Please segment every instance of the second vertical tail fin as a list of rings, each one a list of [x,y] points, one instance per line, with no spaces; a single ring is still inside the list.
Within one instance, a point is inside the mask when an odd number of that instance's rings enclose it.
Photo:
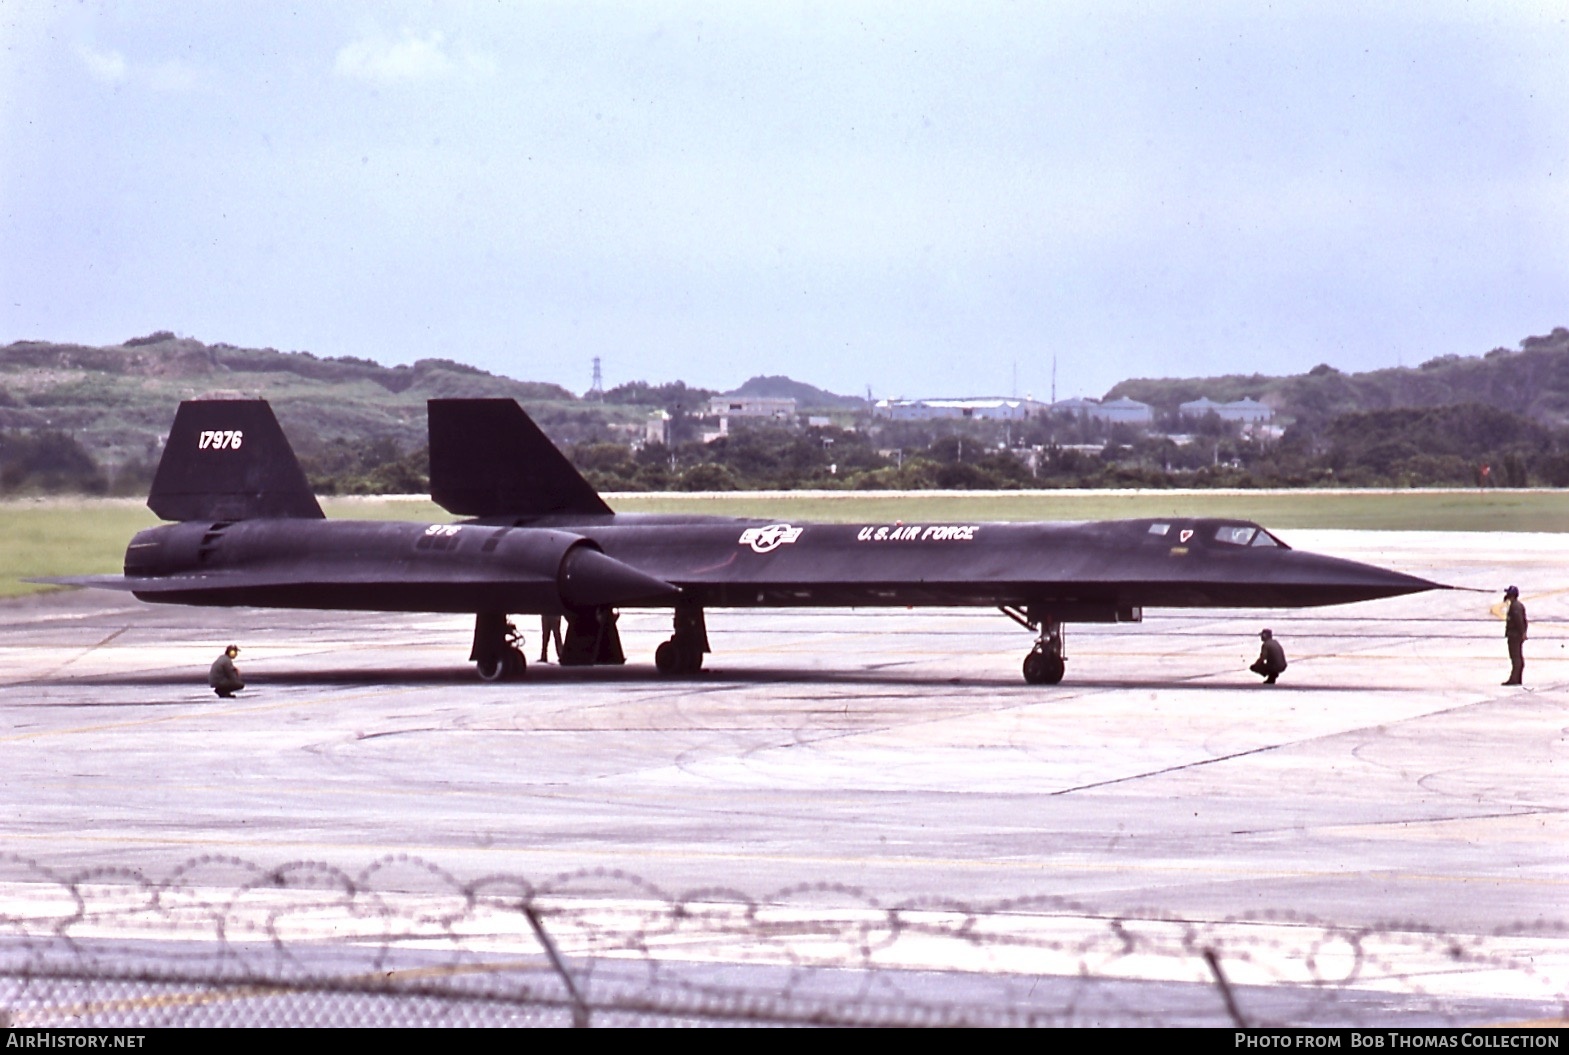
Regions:
[[[469,516],[533,516],[555,514],[610,515],[612,511],[566,457],[512,399],[435,399],[428,401],[431,498],[452,513]]]

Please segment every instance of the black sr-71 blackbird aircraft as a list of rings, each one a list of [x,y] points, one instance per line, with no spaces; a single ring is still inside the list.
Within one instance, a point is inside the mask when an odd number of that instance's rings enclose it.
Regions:
[[[1038,635],[1022,666],[1027,682],[1055,684],[1065,675],[1063,623],[1140,621],[1144,607],[1306,607],[1361,601],[1441,588],[1441,584],[1355,562],[1295,551],[1258,525],[1236,520],[1176,517],[1085,523],[929,523],[801,524],[705,516],[616,514],[513,400],[453,399],[429,402],[431,496],[462,522],[424,523],[326,520],[268,403],[260,400],[200,400],[180,404],[147,503],[168,524],[139,532],[127,548],[123,575],[49,580],[128,590],[142,601],[193,605],[470,613],[476,616],[471,658],[484,680],[521,676],[526,666],[507,617],[517,614],[556,614],[568,623],[560,661],[571,666],[625,662],[616,621],[621,608],[672,608],[673,633],[654,653],[661,674],[694,674],[709,651],[704,612],[711,608],[815,606],[994,606]]]

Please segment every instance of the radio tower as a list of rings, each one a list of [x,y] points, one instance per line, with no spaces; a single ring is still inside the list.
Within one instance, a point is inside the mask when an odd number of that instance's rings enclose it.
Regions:
[[[592,358],[592,386],[584,398],[602,402],[604,395],[602,384],[601,362],[598,356]]]

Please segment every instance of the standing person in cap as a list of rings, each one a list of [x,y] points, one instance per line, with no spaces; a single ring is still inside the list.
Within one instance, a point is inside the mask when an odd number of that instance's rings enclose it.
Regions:
[[[1527,637],[1528,623],[1525,605],[1520,601],[1518,588],[1512,585],[1505,591],[1506,610],[1505,623],[1505,635],[1512,667],[1510,678],[1501,684],[1508,686],[1523,685],[1523,670],[1524,666],[1523,643]]]
[[[1278,675],[1286,670],[1287,662],[1282,645],[1274,638],[1271,630],[1266,628],[1260,632],[1261,646],[1259,658],[1249,669],[1265,678],[1263,684],[1276,684]]]
[[[232,698],[235,692],[245,687],[233,660],[240,652],[239,646],[231,644],[211,665],[209,673],[209,684],[219,698]]]

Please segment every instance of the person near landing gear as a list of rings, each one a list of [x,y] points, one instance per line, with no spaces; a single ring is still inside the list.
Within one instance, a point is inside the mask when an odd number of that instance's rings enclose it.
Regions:
[[[1505,591],[1506,608],[1505,627],[1505,635],[1512,668],[1509,679],[1502,683],[1505,686],[1519,686],[1523,684],[1523,671],[1524,667],[1523,644],[1527,637],[1528,623],[1525,606],[1520,602],[1518,588],[1512,585]]]
[[[219,698],[232,698],[234,693],[245,687],[233,660],[240,652],[239,646],[231,644],[212,664],[209,671],[209,684]]]
[[[553,639],[558,661],[560,660],[562,643],[561,626],[561,615],[541,614],[541,630],[542,646],[539,662],[544,663],[549,661],[549,653]]]
[[[1258,660],[1248,669],[1264,677],[1263,684],[1276,684],[1278,675],[1286,670],[1287,664],[1283,646],[1274,638],[1271,629],[1264,629],[1260,632],[1261,646]]]

